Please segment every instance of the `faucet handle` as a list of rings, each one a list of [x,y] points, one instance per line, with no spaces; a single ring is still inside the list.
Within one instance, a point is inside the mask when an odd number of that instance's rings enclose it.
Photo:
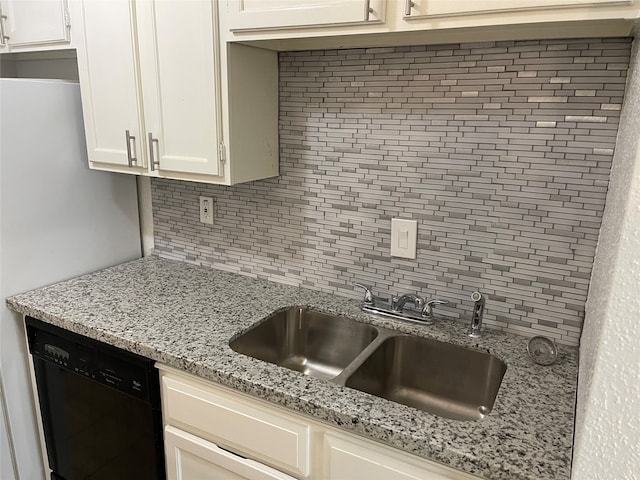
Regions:
[[[426,302],[422,311],[422,315],[425,316],[432,316],[435,305],[442,305],[450,303],[447,301],[437,299],[433,299]]]
[[[372,293],[370,287],[363,284],[353,282],[352,284],[354,287],[358,287],[364,289],[365,291],[364,300],[363,298],[363,303],[367,305],[373,305],[374,301],[374,298]]]

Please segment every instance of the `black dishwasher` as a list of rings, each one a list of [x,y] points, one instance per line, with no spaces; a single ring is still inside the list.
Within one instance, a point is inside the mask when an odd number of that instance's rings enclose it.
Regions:
[[[165,472],[158,372],[151,360],[53,326],[26,316],[28,342],[33,361],[48,460],[53,480],[114,480],[157,480],[165,478]]]

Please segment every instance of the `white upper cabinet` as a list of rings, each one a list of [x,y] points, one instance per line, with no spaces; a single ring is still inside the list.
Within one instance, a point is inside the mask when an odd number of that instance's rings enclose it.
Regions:
[[[503,0],[485,0],[481,2],[474,0],[404,0],[404,14],[405,18],[469,15],[509,12],[522,12],[536,10],[550,10],[562,8],[598,7],[609,6],[623,6],[632,4],[632,0]]]
[[[146,141],[151,169],[211,175],[220,175],[218,118],[219,106],[219,69],[217,36],[213,26],[217,24],[215,4],[209,0],[197,1],[156,0],[137,2],[137,18]]]
[[[221,0],[221,20],[224,28],[223,37],[230,41],[264,41],[263,45],[279,49],[349,48],[437,43],[453,43],[499,39],[608,36],[626,36],[632,34],[633,20],[640,18],[640,0],[346,0]],[[567,22],[560,28],[553,26],[560,22]],[[491,26],[491,32],[478,30]]]
[[[119,166],[124,168],[141,169],[146,167],[143,120],[141,115],[142,99],[139,88],[140,80],[135,24],[136,15],[133,4],[121,0],[109,2],[90,1],[84,3],[82,42],[78,49],[78,60],[87,146],[89,159],[94,164]]]
[[[279,29],[354,24],[379,23],[384,21],[385,0],[228,0],[227,6],[229,17],[228,22],[230,31]]]
[[[77,31],[78,65],[90,167],[96,169],[213,183],[230,184],[274,176],[278,174],[277,113],[277,56],[275,52],[252,47],[220,48],[217,27],[217,0],[88,0],[83,2],[82,18]],[[220,69],[221,61],[229,68]]]
[[[89,158],[94,167],[118,166],[139,173],[157,173],[166,170],[196,174],[219,175],[218,88],[217,48],[214,31],[215,17],[214,3],[208,0],[187,1],[163,0],[132,2],[134,1],[84,1],[83,42],[78,58]]]
[[[70,42],[69,23],[69,16],[65,0],[0,0],[1,22],[0,42],[4,48],[17,49],[23,51],[44,45],[58,45]]]

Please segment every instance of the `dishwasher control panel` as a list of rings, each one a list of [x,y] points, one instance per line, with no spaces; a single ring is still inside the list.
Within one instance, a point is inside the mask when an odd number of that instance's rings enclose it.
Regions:
[[[54,364],[63,369],[79,374],[92,380],[144,400],[149,400],[150,390],[149,381],[150,369],[154,369],[152,361],[132,353],[33,319],[27,322],[27,331],[30,353],[35,357]]]

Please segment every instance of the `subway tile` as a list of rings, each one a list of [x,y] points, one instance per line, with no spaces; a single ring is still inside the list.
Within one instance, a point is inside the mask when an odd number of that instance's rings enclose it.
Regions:
[[[480,287],[489,297],[486,324],[525,335],[546,334],[566,344],[578,344],[582,315],[603,208],[622,101],[630,44],[626,39],[503,42],[437,46],[289,52],[280,53],[280,177],[227,187],[152,178],[156,254],[165,257],[360,298],[342,279],[368,281],[378,291],[398,293],[418,289],[422,294],[451,299],[447,316],[464,318],[471,312],[470,291]],[[418,259],[414,260],[389,259],[389,222],[395,216],[419,220]],[[206,194],[216,198],[216,221],[212,228],[198,224],[197,196]]]

